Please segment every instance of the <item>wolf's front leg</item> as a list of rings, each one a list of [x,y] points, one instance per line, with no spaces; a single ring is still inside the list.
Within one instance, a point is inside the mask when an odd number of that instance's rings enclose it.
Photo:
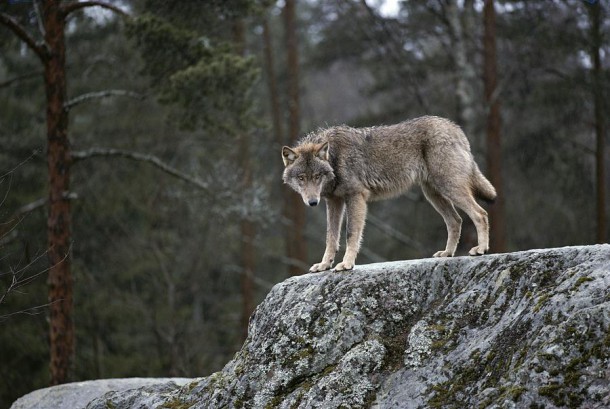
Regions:
[[[314,272],[329,270],[332,266],[335,255],[339,248],[341,227],[345,208],[345,203],[342,199],[336,198],[326,198],[327,210],[327,222],[326,245],[326,249],[322,261],[312,266],[309,271]]]
[[[347,243],[346,250],[343,261],[335,267],[335,271],[349,270],[353,269],[357,255],[359,250],[367,212],[367,203],[364,195],[360,194],[349,197],[346,201],[347,223]]]

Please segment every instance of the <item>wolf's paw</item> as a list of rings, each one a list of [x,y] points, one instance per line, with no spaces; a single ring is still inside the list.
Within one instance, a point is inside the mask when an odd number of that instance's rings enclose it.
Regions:
[[[446,250],[441,250],[443,251],[438,251],[435,253],[434,253],[433,257],[437,258],[442,257],[452,257],[453,255],[450,251]]]
[[[469,251],[469,255],[474,256],[482,255],[488,252],[489,248],[486,248],[482,246],[475,246]]]
[[[336,271],[340,271],[351,270],[354,268],[354,262],[350,262],[344,261],[338,264],[337,264],[334,270]]]
[[[314,264],[309,270],[309,272],[318,272],[325,271],[330,269],[332,265],[332,262],[322,262],[320,263]]]

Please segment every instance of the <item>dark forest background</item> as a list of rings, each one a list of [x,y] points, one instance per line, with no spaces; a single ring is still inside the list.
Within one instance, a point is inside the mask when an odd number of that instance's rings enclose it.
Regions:
[[[610,179],[606,170],[610,156],[606,144],[610,71],[608,3],[592,0],[518,1],[460,0],[400,1],[398,11],[389,13],[379,0],[206,0],[4,1],[0,1],[0,407],[8,407],[18,396],[50,384],[98,378],[142,376],[205,376],[220,369],[242,345],[248,316],[273,285],[319,261],[324,249],[325,211],[319,208],[305,209],[299,197],[281,184],[281,146],[319,127],[344,123],[353,126],[390,124],[421,115],[440,115],[457,121],[466,131],[478,163],[498,188],[502,199],[490,208],[495,252],[605,242],[608,236],[606,195]],[[445,244],[445,224],[417,188],[398,200],[372,203],[358,264],[428,257]],[[475,241],[474,227],[466,217],[458,256]],[[65,49],[65,64],[57,58]]]

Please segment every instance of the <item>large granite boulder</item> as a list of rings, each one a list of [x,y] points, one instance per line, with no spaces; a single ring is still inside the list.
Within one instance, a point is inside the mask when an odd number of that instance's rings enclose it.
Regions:
[[[494,407],[499,408],[610,407],[610,245],[595,245],[484,256],[392,262],[358,266],[350,272],[326,272],[293,277],[275,286],[251,318],[248,338],[241,349],[223,370],[208,377],[191,381],[181,387],[171,385],[158,393],[145,388],[110,392],[86,405],[89,409],[146,407],[169,408],[365,408]]]

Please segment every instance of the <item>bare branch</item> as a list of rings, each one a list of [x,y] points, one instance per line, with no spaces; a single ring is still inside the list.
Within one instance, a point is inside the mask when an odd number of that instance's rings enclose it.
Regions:
[[[6,244],[12,240],[15,237],[8,237],[8,236],[17,226],[23,219],[26,215],[35,210],[42,207],[47,203],[47,199],[39,199],[35,201],[20,207],[8,220],[9,221],[0,224],[0,232],[1,244]],[[11,240],[5,240],[7,237]]]
[[[0,294],[0,304],[2,304],[7,295],[14,289],[17,283],[17,280],[16,275],[13,274],[11,283],[6,290],[1,296]]]
[[[37,209],[42,207],[46,204],[48,199],[46,198],[40,198],[40,199],[22,206],[18,209],[17,210],[13,216],[14,217],[20,217]]]
[[[0,223],[0,237],[2,237],[7,233],[13,228],[13,221],[20,218],[25,214],[30,212],[43,205],[44,205],[45,201],[39,204],[40,200],[23,206],[18,209],[11,217],[7,223]],[[6,199],[11,188],[12,180],[12,176],[16,169],[23,165],[29,161],[40,152],[38,150],[34,150],[30,156],[21,162],[16,166],[12,169],[5,173],[0,176],[0,185],[4,182],[5,178],[8,178],[8,187],[4,198],[0,201],[0,205],[2,205]],[[10,228],[5,228],[6,225],[11,226]]]
[[[25,277],[25,273],[28,268],[32,266],[48,252],[46,251],[40,254],[33,260],[23,267],[16,271],[11,270],[10,274],[12,275],[11,283],[4,293],[0,297],[0,306],[9,294],[15,291],[19,288],[29,284],[36,279],[44,274],[48,273],[54,266],[64,261],[68,256],[71,251],[71,248],[66,254],[63,259],[53,266],[50,266],[34,274]],[[63,300],[59,299],[50,303],[30,308],[0,316],[0,323],[15,315],[22,314],[34,315],[40,312],[38,310],[49,306]]]
[[[35,0],[33,1],[34,5],[34,8],[36,16],[36,18],[39,30],[43,38],[46,34],[42,18],[42,13],[40,9],[39,0]]]
[[[48,307],[58,302],[60,302],[63,300],[55,300],[55,301],[45,304],[18,311],[4,315],[0,315],[0,323],[7,320],[12,317],[17,315],[24,314],[34,316],[32,315],[37,315],[43,312],[43,309]]]
[[[268,290],[272,289],[275,284],[271,282],[252,274],[251,276],[254,283],[260,287]],[[227,272],[241,275],[245,273],[244,268],[240,265],[230,264],[225,266]],[[310,267],[300,263],[296,263],[299,267],[303,267],[304,269]],[[281,257],[275,257],[278,258],[283,258]]]
[[[43,71],[36,71],[21,75],[18,76],[0,83],[0,88],[8,87],[14,83],[24,80],[36,77],[40,75],[42,75]]]
[[[32,260],[28,262],[25,266],[21,267],[17,270],[9,269],[12,271],[5,273],[0,273],[0,276],[11,274],[13,277],[13,281],[12,288],[15,289],[23,286],[27,284],[32,281],[39,276],[48,272],[51,267],[48,267],[36,273],[26,277],[26,273],[29,268],[33,266],[49,253],[46,251],[39,254]]]
[[[0,23],[8,28],[24,42],[27,43],[26,44],[40,59],[44,61],[47,57],[47,53],[46,49],[42,43],[37,43],[34,38],[30,36],[24,28],[18,23],[16,19],[6,13],[0,12]]]
[[[11,174],[8,179],[8,187],[5,194],[3,198],[0,202],[0,206],[2,206],[7,198],[12,184],[12,174]],[[0,185],[4,183],[4,177],[0,179]]]
[[[75,106],[90,100],[97,99],[105,98],[113,96],[124,96],[141,100],[145,99],[147,97],[144,95],[136,92],[125,90],[104,90],[106,91],[93,92],[84,94],[74,98],[68,101],[64,104],[64,109],[69,110]]]
[[[86,8],[93,7],[99,7],[110,10],[124,17],[129,17],[129,14],[123,10],[111,4],[101,1],[82,1],[80,2],[75,2],[67,4],[62,4],[62,10],[66,16],[75,11]]]
[[[0,176],[0,180],[7,176],[11,175],[15,170],[29,161],[34,157],[38,155],[41,152],[40,149],[35,149],[28,158],[27,158],[21,162],[12,169],[1,175]]]
[[[421,252],[425,250],[422,244],[416,240],[395,229],[390,225],[385,223],[378,218],[373,215],[370,212],[367,216],[367,221],[373,226],[390,237],[404,244]]]
[[[14,237],[9,237],[10,240],[7,240],[8,234],[13,232],[22,220],[30,213],[38,209],[43,207],[47,204],[48,200],[47,198],[41,198],[37,200],[24,205],[18,208],[6,222],[0,223],[0,244],[6,244],[11,241]],[[64,192],[63,199],[72,200],[76,200],[78,197],[76,193],[72,192]]]
[[[72,158],[75,162],[79,160],[87,159],[95,157],[110,157],[114,156],[149,163],[167,173],[183,181],[193,185],[203,190],[208,191],[210,190],[209,185],[203,181],[197,178],[182,172],[167,164],[157,157],[153,155],[150,155],[134,152],[116,149],[93,148],[85,151],[77,151],[72,153]]]

